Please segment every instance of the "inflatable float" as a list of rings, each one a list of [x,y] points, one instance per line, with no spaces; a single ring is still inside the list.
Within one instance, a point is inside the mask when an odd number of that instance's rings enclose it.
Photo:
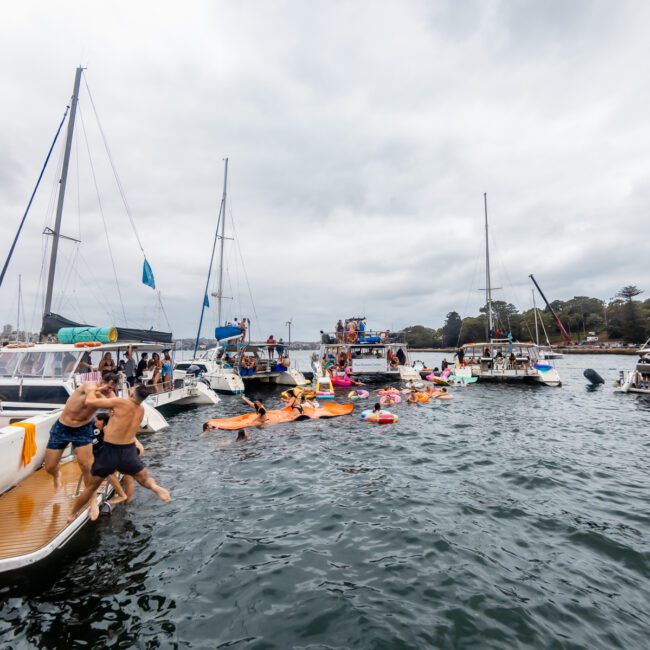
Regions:
[[[361,413],[361,419],[366,422],[381,424],[395,423],[399,421],[399,417],[391,412],[383,410],[376,412],[372,410],[366,410]]]
[[[336,373],[331,377],[331,382],[333,386],[344,387],[348,387],[353,385],[351,380],[347,373]]]
[[[451,385],[447,379],[435,375],[432,373],[425,377],[427,381],[429,381],[438,385],[447,387]]]
[[[401,404],[402,398],[398,393],[394,393],[390,392],[382,395],[379,400],[380,404],[385,405]]]
[[[330,377],[319,377],[317,380],[315,392],[315,397],[318,399],[333,399],[335,396],[333,385]]]
[[[229,418],[208,420],[212,428],[223,430],[238,430],[255,426],[268,426],[288,422],[343,416],[352,413],[355,405],[345,404],[326,403],[322,407],[316,408],[305,407],[302,413],[297,409],[289,407],[267,411],[265,420],[260,421],[257,413],[250,413]]]
[[[308,390],[299,386],[283,391],[280,395],[280,398],[284,401],[288,401],[294,396],[299,398],[303,396],[308,400],[313,400],[316,396],[316,392],[313,390]]]
[[[360,389],[356,389],[358,390],[353,390],[348,393],[347,397],[353,400],[364,399],[368,399],[370,395],[369,391]]]

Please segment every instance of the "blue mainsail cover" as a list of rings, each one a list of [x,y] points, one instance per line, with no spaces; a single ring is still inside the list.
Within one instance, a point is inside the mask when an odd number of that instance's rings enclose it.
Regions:
[[[215,330],[215,338],[219,341],[238,337],[242,335],[243,331],[242,329],[237,327],[231,326],[224,326],[222,327],[217,327]]]

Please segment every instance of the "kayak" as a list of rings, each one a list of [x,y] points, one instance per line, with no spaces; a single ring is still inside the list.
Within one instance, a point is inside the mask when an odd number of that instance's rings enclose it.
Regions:
[[[237,430],[255,426],[269,426],[287,422],[343,416],[351,413],[355,406],[350,404],[324,403],[321,407],[315,408],[305,407],[302,414],[296,409],[289,407],[267,411],[265,420],[261,423],[256,412],[228,418],[208,420],[209,424],[214,428],[224,430]]]

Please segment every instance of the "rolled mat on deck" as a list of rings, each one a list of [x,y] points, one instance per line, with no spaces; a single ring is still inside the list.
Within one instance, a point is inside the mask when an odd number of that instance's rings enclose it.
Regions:
[[[58,330],[57,336],[60,343],[71,344],[85,342],[92,342],[97,341],[103,343],[116,343],[118,338],[118,333],[116,327],[66,327]]]

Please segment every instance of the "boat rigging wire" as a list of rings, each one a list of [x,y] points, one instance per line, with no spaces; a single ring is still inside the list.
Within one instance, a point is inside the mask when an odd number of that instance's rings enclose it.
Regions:
[[[248,275],[244,261],[243,255],[241,249],[239,239],[236,232],[234,221],[232,214],[232,207],[229,207],[229,211],[230,215],[231,223],[233,230],[233,237],[236,242],[240,258],[245,280],[247,286],[253,312],[255,318],[259,323],[259,318],[256,310]],[[232,197],[231,199],[231,206],[232,204]]]
[[[128,322],[125,310],[118,278],[107,226],[100,195],[91,154],[81,106],[79,101],[78,105],[80,118],[90,166],[92,176],[97,198],[99,209],[101,215],[112,267],[116,286],[118,294],[124,322],[128,327]]]
[[[55,145],[71,106],[67,105],[63,116],[51,145],[31,196],[11,246],[6,260],[0,275],[0,285],[1,287],[18,240],[35,196]]]
[[[147,257],[143,245],[136,227],[132,212],[126,197],[126,193],[118,173],[100,118],[93,99],[87,79],[84,73],[83,79],[97,124],[107,155],[123,204],[134,234],[145,261],[147,264]],[[171,329],[164,307],[160,293],[158,295],[158,302],[162,309],[169,328]]]

